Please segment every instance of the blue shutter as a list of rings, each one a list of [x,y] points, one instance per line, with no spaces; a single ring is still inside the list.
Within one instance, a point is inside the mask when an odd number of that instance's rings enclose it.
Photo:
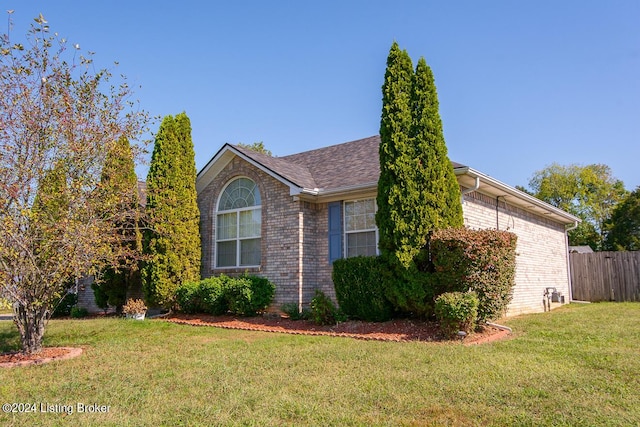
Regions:
[[[342,242],[342,206],[341,202],[333,202],[328,204],[328,221],[329,237],[328,235],[329,243],[329,262],[332,263],[337,259],[342,258],[343,243]]]

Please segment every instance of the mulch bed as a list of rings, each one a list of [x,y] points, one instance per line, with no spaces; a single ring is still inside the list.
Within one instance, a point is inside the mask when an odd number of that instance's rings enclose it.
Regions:
[[[82,354],[82,348],[60,347],[44,347],[40,353],[36,354],[26,354],[22,352],[13,352],[0,354],[0,368],[5,367],[13,367],[47,363],[56,360],[64,360],[76,357]]]
[[[436,323],[411,319],[397,319],[385,322],[346,321],[335,325],[319,325],[309,320],[292,320],[286,317],[269,315],[243,318],[245,317],[198,315],[171,314],[161,319],[165,321],[196,326],[206,326],[240,330],[270,332],[305,335],[319,335],[381,341],[408,342],[414,341],[439,343],[452,341],[443,338]],[[47,363],[56,360],[64,360],[79,356],[82,352],[82,348],[58,347],[45,347],[40,354],[31,355],[20,352],[13,352],[0,354],[0,367],[13,367]],[[484,326],[461,341],[465,345],[474,345],[486,343],[506,338],[510,332],[494,327]]]
[[[404,342],[412,341],[431,342],[451,342],[441,336],[437,323],[410,319],[398,319],[385,322],[373,322],[351,321],[343,322],[336,325],[326,325],[322,326],[307,320],[293,320],[279,316],[267,316],[246,317],[173,314],[163,318],[167,321],[195,326],[210,326],[222,328],[306,335],[321,335],[369,340]],[[479,344],[502,339],[509,335],[508,331],[492,327],[484,326],[478,331],[463,339],[463,344],[468,345]]]

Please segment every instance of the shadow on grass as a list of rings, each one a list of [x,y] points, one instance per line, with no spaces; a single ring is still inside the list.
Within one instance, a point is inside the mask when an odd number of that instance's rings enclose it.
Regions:
[[[7,321],[2,323],[5,324],[5,323],[10,326],[7,329],[6,327],[0,328],[0,353],[15,351],[20,350],[21,347],[20,342],[20,337],[18,331],[14,325],[12,321]]]

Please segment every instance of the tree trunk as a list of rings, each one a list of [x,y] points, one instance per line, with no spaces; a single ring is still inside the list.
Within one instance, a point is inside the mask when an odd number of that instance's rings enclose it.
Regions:
[[[36,354],[42,352],[42,344],[45,328],[45,324],[48,318],[48,310],[44,307],[26,307],[21,304],[14,306],[14,321],[20,334],[23,353],[32,354]]]

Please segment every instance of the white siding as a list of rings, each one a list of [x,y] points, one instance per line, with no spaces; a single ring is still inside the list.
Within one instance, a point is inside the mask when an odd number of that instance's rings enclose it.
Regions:
[[[545,288],[554,287],[565,296],[565,301],[569,302],[569,286],[566,241],[564,226],[546,218],[509,205],[507,200],[500,198],[498,208],[496,199],[476,191],[465,196],[463,206],[465,225],[473,229],[497,229],[510,231],[518,236],[517,247],[515,288],[512,301],[507,312],[508,316],[526,313],[544,311],[543,301]]]

